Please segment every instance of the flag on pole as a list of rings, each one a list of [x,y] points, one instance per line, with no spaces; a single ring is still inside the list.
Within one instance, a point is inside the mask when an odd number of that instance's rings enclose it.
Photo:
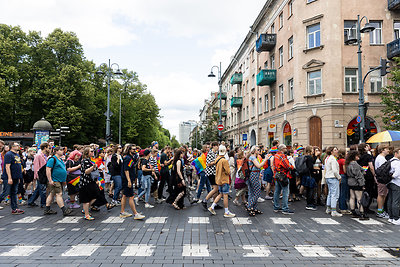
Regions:
[[[196,168],[197,173],[199,173],[205,169],[206,167],[206,155],[203,153],[200,157],[196,158],[191,164],[192,165]]]

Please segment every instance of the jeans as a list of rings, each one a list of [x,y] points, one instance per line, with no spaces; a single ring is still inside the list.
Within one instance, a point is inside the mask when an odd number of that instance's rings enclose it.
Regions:
[[[280,198],[279,198],[282,191],[282,210],[285,211],[289,211],[288,203],[289,191],[289,185],[288,185],[284,187],[277,181],[275,181],[274,201],[274,210],[279,210],[280,208]]]
[[[143,189],[142,188],[142,182],[143,172],[142,170],[138,170],[137,172],[137,176],[138,182],[137,181],[138,187],[138,195],[142,193]]]
[[[349,199],[349,189],[347,176],[344,174],[342,174],[341,177],[340,187],[339,202],[339,209],[342,210],[348,210],[347,200]]]
[[[38,180],[36,188],[33,193],[31,197],[29,198],[28,203],[29,204],[33,204],[40,195],[40,206],[45,207],[46,205],[46,184],[40,184]]]
[[[10,191],[10,188],[8,184],[8,181],[3,179],[3,190],[1,194],[0,195],[0,202],[5,200],[6,197],[10,194],[9,189]]]
[[[114,191],[113,200],[116,201],[117,201],[120,194],[120,192],[122,189],[122,177],[119,175],[115,175],[117,176],[113,176],[112,179],[114,183]]]
[[[204,171],[203,171],[199,173],[200,177],[200,181],[198,190],[197,195],[197,199],[199,199],[201,195],[204,185],[206,185],[207,191],[208,192],[212,191],[211,190],[211,186],[209,181]]]
[[[389,190],[388,197],[387,206],[390,220],[391,219],[398,220],[399,218],[400,198],[400,187],[393,183],[389,183],[387,186]]]
[[[141,196],[145,195],[145,202],[148,203],[149,201],[151,189],[151,175],[143,175],[141,181],[143,191],[138,195],[138,198],[143,197]]]
[[[13,183],[14,184],[6,186],[9,188],[10,195],[11,209],[14,210],[18,209],[17,200],[18,202],[17,194],[18,190],[19,180],[17,179],[13,179]]]
[[[328,190],[327,203],[327,207],[331,207],[332,209],[336,209],[337,202],[339,197],[339,180],[336,178],[326,178],[326,183],[328,186]]]

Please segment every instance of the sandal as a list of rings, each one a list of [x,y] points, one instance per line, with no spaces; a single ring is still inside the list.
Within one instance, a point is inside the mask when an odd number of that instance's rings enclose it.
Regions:
[[[180,210],[180,208],[176,203],[172,203],[172,205],[175,209]]]
[[[107,203],[106,206],[107,210],[109,210],[115,207],[116,205],[113,203]]]
[[[254,217],[256,214],[254,210],[250,209],[249,212],[249,216]]]
[[[85,221],[86,220],[87,220],[91,221],[96,219],[90,215],[88,216],[84,216]]]
[[[255,214],[263,214],[263,212],[259,210],[255,209],[257,210],[254,210]]]
[[[96,212],[100,211],[100,209],[94,206],[93,206],[89,209],[92,211]]]

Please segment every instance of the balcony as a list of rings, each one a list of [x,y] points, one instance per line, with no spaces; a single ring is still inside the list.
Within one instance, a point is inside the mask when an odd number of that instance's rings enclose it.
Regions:
[[[400,10],[400,0],[388,0],[388,9],[391,11]]]
[[[243,102],[243,98],[241,97],[232,97],[231,100],[231,107],[238,107],[238,108],[242,107]]]
[[[227,117],[227,110],[222,110],[221,113],[222,118],[223,117]],[[219,111],[218,114],[219,116]]]
[[[276,70],[264,69],[262,69],[257,75],[256,79],[258,87],[259,86],[272,85],[275,81],[276,83]]]
[[[399,57],[400,55],[400,39],[397,39],[387,44],[387,58],[390,59],[394,58],[395,57]]]
[[[266,51],[270,51],[275,47],[276,43],[276,34],[261,34],[256,42],[256,51],[259,52]]]
[[[221,95],[221,99],[224,100],[228,99],[227,98],[227,97],[226,93],[222,93]],[[218,98],[219,100],[219,92],[217,96]]]
[[[234,73],[231,78],[230,82],[232,85],[235,84],[241,84],[242,82],[242,73]]]

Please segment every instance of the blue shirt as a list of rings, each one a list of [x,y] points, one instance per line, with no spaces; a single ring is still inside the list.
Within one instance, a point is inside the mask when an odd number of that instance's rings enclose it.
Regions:
[[[5,154],[4,159],[4,168],[2,176],[3,181],[4,180],[8,180],[8,176],[6,170],[6,165],[10,163],[10,170],[13,181],[14,180],[22,179],[22,169],[21,160],[20,155],[11,151],[10,151]]]
[[[51,157],[47,162],[46,167],[52,168],[52,180],[55,182],[66,182],[67,174],[66,168],[64,163],[62,160],[58,159],[54,156],[55,157]]]

